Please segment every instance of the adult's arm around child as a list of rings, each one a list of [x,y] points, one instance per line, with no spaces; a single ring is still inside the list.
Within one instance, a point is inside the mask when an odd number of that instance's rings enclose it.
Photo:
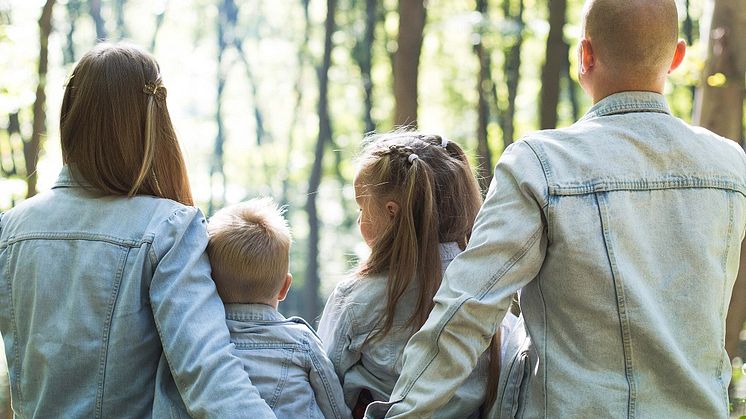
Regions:
[[[150,256],[155,268],[150,287],[150,302],[165,356],[179,392],[190,415],[194,417],[247,417],[275,418],[274,414],[251,383],[239,360],[231,354],[231,345],[225,321],[225,312],[210,275],[211,270],[205,251],[208,239],[203,215],[195,208],[185,207],[176,211],[157,231]]]

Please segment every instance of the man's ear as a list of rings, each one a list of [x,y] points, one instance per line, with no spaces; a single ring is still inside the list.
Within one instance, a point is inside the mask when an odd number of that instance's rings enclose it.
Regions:
[[[400,209],[400,208],[399,204],[393,201],[389,201],[386,203],[386,207],[387,213],[390,219],[393,219],[398,213]]]
[[[669,74],[675,70],[682,63],[685,56],[687,47],[685,41],[681,39],[677,42],[675,53],[672,62],[668,71]]]
[[[277,296],[278,301],[284,301],[291,286],[293,277],[291,273],[287,273],[287,274],[283,283],[283,285]]]
[[[583,38],[580,42],[579,47],[579,62],[578,62],[580,74],[587,74],[594,67],[596,63],[596,59],[592,45],[591,41],[587,38]]]

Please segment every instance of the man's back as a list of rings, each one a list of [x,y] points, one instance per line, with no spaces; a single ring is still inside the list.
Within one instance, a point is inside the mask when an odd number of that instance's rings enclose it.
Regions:
[[[602,100],[578,123],[567,129],[540,132],[525,139],[537,163],[523,167],[524,186],[535,191],[546,218],[546,254],[538,276],[523,289],[520,301],[534,348],[529,356],[533,372],[524,388],[526,417],[550,415],[657,417],[672,415],[713,417],[727,413],[727,388],[730,376],[729,360],[724,349],[724,323],[732,286],[738,271],[739,251],[746,224],[746,159],[737,144],[700,129],[694,129],[667,114],[663,96],[651,93],[620,93]],[[506,359],[503,365],[522,361]]]

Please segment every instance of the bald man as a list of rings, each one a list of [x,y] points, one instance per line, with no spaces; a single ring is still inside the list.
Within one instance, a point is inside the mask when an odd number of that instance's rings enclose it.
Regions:
[[[703,129],[692,127],[672,116],[662,94],[666,76],[684,60],[685,44],[677,39],[677,15],[674,0],[588,0],[584,9],[584,34],[579,46],[579,79],[595,104],[582,119],[569,128],[537,132],[510,146],[502,155],[467,249],[448,267],[428,322],[410,340],[404,352],[402,371],[389,403],[373,403],[368,410],[368,417],[439,417],[443,406],[473,369],[509,307],[512,293],[520,291],[521,324],[508,338],[508,355],[502,362],[496,401],[490,405],[489,417],[661,418],[666,417],[727,418],[731,366],[724,348],[725,315],[738,269],[740,250],[746,228],[746,156],[737,144]]]

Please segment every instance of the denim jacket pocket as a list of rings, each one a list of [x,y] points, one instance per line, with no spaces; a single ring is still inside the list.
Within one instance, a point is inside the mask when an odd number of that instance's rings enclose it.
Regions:
[[[501,368],[496,405],[490,409],[488,417],[507,418],[520,418],[523,414],[526,396],[531,374],[531,354],[533,347],[531,340],[528,335],[521,317],[508,338],[505,358]]]
[[[244,368],[249,375],[253,384],[258,388],[262,397],[272,409],[277,407],[285,392],[290,370],[294,357],[298,355],[299,348],[295,345],[288,345],[268,343],[235,343],[236,347],[234,352],[243,362]]]

